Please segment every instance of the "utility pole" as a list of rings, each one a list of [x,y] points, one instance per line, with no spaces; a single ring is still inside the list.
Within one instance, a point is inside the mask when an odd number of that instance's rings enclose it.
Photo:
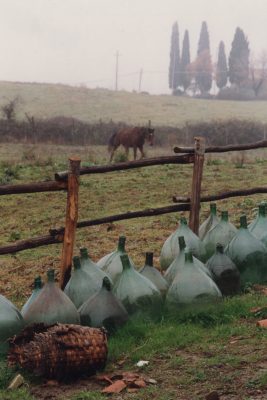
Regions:
[[[116,62],[115,77],[115,91],[119,90],[118,89],[118,71],[119,63],[119,59],[120,53],[119,55],[118,49],[115,56],[116,56]]]
[[[143,74],[143,70],[141,67],[139,74],[139,94],[141,91],[142,78]]]

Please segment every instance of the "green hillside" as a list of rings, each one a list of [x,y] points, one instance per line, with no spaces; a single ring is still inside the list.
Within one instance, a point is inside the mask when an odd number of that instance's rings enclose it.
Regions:
[[[227,119],[231,118],[250,119],[267,122],[267,101],[241,102],[214,100],[207,100],[175,97],[168,95],[154,95],[131,93],[122,91],[116,92],[104,89],[89,89],[81,87],[74,87],[58,84],[19,83],[5,82],[0,82],[0,106],[19,96],[19,101],[17,113],[18,118],[25,118],[25,112],[39,118],[48,118],[61,115],[77,118],[89,122],[94,122],[100,119],[104,121],[123,121],[130,124],[139,124],[146,123],[150,118],[155,125],[183,126],[186,122],[205,121],[216,119]]]

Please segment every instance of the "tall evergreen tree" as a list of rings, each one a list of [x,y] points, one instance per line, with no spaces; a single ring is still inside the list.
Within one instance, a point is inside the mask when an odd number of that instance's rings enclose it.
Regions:
[[[175,22],[172,27],[171,43],[170,54],[169,75],[169,88],[173,90],[175,90],[179,85],[179,81],[180,75],[179,77],[180,65],[180,54],[179,37],[179,33],[178,24],[179,23]]]
[[[212,66],[210,50],[209,35],[207,27],[207,23],[204,21],[202,24],[198,45],[197,58],[195,62],[195,75],[196,83],[202,94],[203,93],[207,92],[211,89],[212,81]]]
[[[216,69],[216,84],[219,89],[221,89],[226,86],[228,77],[227,62],[225,52],[225,46],[223,41],[221,41],[219,45],[218,58]]]
[[[247,81],[249,76],[249,44],[247,39],[244,34],[243,30],[237,27],[232,44],[232,46],[229,57],[229,78],[231,83],[235,83],[239,86],[243,83]]]
[[[183,86],[185,92],[189,86],[191,82],[191,72],[189,71],[190,63],[190,49],[189,34],[187,29],[184,34],[182,50],[181,58],[180,73],[181,77],[180,82],[181,80],[181,86]]]

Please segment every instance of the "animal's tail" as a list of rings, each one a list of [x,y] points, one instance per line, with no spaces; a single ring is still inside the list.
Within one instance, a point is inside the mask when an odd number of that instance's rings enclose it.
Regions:
[[[116,131],[109,139],[108,144],[108,152],[110,153],[112,150],[113,149],[116,135]]]

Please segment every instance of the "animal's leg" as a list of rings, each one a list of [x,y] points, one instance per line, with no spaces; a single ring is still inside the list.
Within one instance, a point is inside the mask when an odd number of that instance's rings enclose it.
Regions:
[[[142,146],[138,146],[138,147],[140,151],[141,155],[140,159],[145,158],[145,154],[143,150],[143,147]]]
[[[137,152],[137,148],[135,145],[133,148],[134,158],[134,160],[136,160]]]
[[[117,150],[118,146],[114,146],[112,149],[109,162],[112,162],[113,157],[116,150]]]
[[[127,160],[128,160],[129,154],[129,147],[125,146],[124,146]]]

